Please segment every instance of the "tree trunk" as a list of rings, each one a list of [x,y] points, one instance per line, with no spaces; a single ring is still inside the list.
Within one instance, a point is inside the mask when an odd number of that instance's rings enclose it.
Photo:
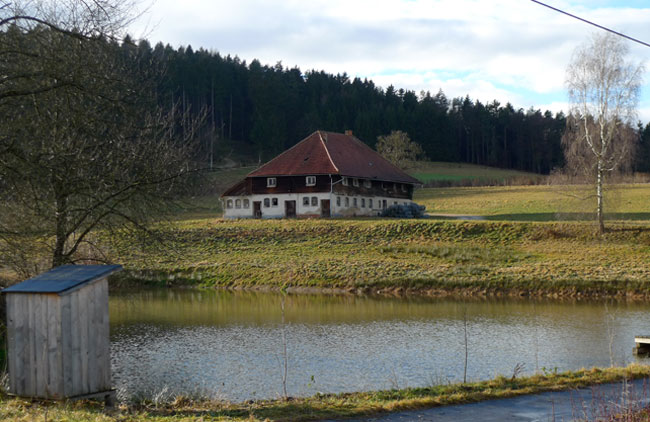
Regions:
[[[598,223],[599,233],[603,234],[605,230],[603,212],[603,174],[602,161],[598,159],[597,176],[597,184],[596,188],[597,192],[597,219]]]
[[[55,234],[56,232],[55,247],[53,252],[52,267],[57,267],[66,263],[65,249],[66,237],[65,232],[67,216],[66,214],[67,204],[67,199],[64,195],[56,198]]]

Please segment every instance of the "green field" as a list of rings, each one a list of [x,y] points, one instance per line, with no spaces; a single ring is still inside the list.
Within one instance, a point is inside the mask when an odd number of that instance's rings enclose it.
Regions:
[[[544,176],[531,173],[470,164],[460,163],[434,162],[418,162],[406,171],[426,184],[432,182],[449,182],[453,185],[471,185],[475,182],[497,184],[507,184],[527,182],[535,182],[541,180]]]
[[[593,220],[596,201],[589,186],[569,186],[537,185],[531,186],[440,188],[424,188],[416,191],[414,200],[427,207],[427,212],[431,214],[443,214],[480,216],[489,220],[512,221],[560,221]],[[608,219],[650,221],[650,184],[645,184],[607,186],[604,209]]]

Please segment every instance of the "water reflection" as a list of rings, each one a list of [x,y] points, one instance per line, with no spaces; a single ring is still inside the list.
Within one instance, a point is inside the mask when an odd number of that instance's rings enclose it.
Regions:
[[[468,323],[468,379],[487,379],[499,374],[511,375],[516,363],[524,363],[527,374],[538,370],[562,370],[631,362],[634,335],[650,331],[650,315],[645,304],[611,303],[582,303],[511,300],[472,300],[304,295],[288,295],[285,316],[289,356],[288,390],[290,395],[301,396],[322,392],[354,391],[425,385],[462,379],[465,348],[463,332],[464,318]],[[179,290],[157,290],[131,293],[112,293],[110,301],[111,333],[114,382],[118,388],[137,395],[152,395],[164,390],[169,394],[197,394],[237,401],[278,396],[281,389],[281,295],[270,293]]]

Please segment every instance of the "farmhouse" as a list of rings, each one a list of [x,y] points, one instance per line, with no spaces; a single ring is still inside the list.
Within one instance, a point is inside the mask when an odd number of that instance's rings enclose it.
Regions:
[[[222,196],[225,218],[260,218],[358,216],[375,216],[391,205],[412,203],[414,186],[422,183],[405,173],[355,137],[348,130],[345,134],[321,131],[316,131],[294,146],[251,173],[246,178],[230,188]]]

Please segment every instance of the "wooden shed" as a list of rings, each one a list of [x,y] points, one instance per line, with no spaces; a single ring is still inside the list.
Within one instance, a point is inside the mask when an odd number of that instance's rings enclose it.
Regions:
[[[112,401],[109,332],[108,297],[107,276],[122,269],[121,265],[64,265],[2,290],[6,297],[9,386],[10,393],[20,396],[49,399],[80,398],[104,395],[107,402]]]

